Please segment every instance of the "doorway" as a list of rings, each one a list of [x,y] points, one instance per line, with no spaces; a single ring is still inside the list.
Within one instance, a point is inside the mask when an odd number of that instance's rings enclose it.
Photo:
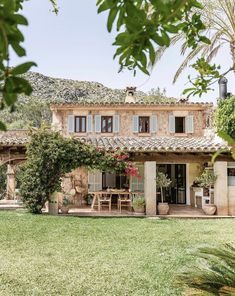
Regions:
[[[186,204],[186,164],[157,164],[157,172],[162,172],[167,175],[169,179],[170,178],[172,182],[168,188],[163,188],[164,201],[169,203],[172,204]],[[157,201],[158,201],[162,200],[158,191],[157,197]]]

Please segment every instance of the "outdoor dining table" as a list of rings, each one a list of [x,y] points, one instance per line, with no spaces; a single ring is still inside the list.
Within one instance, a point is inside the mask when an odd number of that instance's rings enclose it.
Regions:
[[[104,194],[111,194],[111,198],[113,194],[114,195],[130,195],[128,196],[132,197],[132,192],[126,191],[117,190],[114,190],[110,191],[102,191],[88,192],[93,195],[93,199],[91,207],[92,211],[93,210],[95,206],[97,201],[98,201],[98,196]]]

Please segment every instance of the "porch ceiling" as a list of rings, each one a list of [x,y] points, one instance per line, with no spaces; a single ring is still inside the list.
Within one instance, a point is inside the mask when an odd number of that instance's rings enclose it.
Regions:
[[[87,137],[81,139],[85,142],[106,150],[112,150],[119,149],[128,151],[155,152],[181,152],[179,153],[188,152],[207,152],[205,153],[215,152],[219,149],[228,149],[229,152],[229,148],[225,143],[214,138],[210,139],[207,137],[177,137],[173,136],[171,137],[113,137],[103,137],[91,138]]]

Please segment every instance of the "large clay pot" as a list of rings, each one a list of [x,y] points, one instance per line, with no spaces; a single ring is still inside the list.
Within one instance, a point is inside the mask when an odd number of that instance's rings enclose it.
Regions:
[[[161,215],[167,215],[169,211],[169,207],[168,203],[158,203],[158,214]]]
[[[145,212],[145,207],[144,206],[142,207],[136,207],[133,205],[134,212],[141,214],[144,214]]]
[[[214,215],[216,211],[217,207],[216,209],[216,205],[212,204],[207,204],[209,205],[204,205],[202,208],[205,214],[208,215]]]
[[[54,192],[50,197],[49,204],[49,208],[48,213],[52,215],[57,215],[58,213],[59,208],[58,205],[59,207],[59,202],[58,202],[60,198],[64,196],[63,195],[61,192]]]

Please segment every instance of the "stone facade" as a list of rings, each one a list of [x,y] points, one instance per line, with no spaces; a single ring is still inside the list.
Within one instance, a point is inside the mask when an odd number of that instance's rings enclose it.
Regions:
[[[94,130],[95,121],[94,120],[95,115],[99,115],[112,116],[116,114],[120,115],[120,131],[116,133],[101,134],[104,136],[137,137],[147,136],[145,135],[147,134],[133,133],[132,128],[132,119],[133,115],[146,116],[157,115],[157,131],[153,133],[148,133],[148,136],[156,137],[175,135],[169,132],[169,115],[184,117],[184,116],[193,115],[194,131],[195,132],[186,134],[177,134],[177,136],[198,137],[202,137],[207,126],[207,122],[209,121],[209,116],[212,111],[212,106],[208,104],[203,105],[197,104],[184,104],[152,105],[139,105],[134,104],[112,105],[112,104],[103,106],[83,105],[74,105],[73,107],[64,105],[52,105],[53,117],[53,124],[55,129],[62,131],[64,135],[68,135],[68,123],[67,119],[69,115],[82,116],[93,115],[93,131],[88,133],[75,133],[76,136],[86,136],[93,137],[100,136],[100,132],[98,135]]]

